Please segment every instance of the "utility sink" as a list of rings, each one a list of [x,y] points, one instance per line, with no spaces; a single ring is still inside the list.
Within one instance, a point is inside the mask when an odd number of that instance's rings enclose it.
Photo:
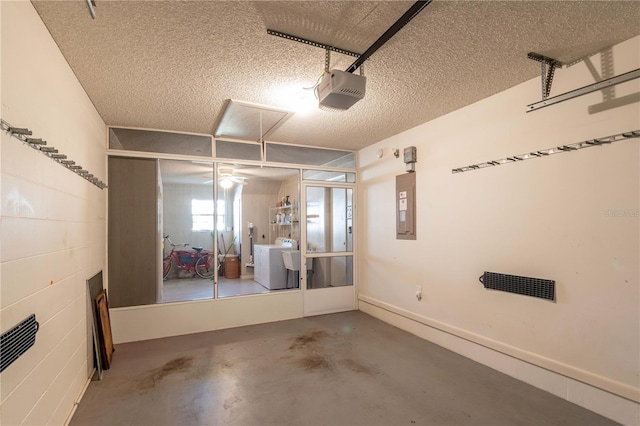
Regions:
[[[284,263],[286,269],[295,271],[299,271],[300,267],[301,255],[299,250],[286,250],[282,251],[282,255]]]

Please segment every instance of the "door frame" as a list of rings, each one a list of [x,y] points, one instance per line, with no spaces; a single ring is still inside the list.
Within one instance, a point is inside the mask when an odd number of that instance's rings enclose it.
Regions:
[[[353,310],[357,310],[357,287],[358,283],[357,276],[357,228],[356,224],[357,210],[356,206],[357,194],[356,183],[344,183],[321,181],[302,180],[300,192],[300,216],[301,220],[300,233],[300,250],[301,256],[300,279],[300,287],[303,293],[303,312],[305,317]],[[310,187],[335,188],[352,189],[351,207],[352,223],[352,250],[348,251],[325,253],[308,252],[307,247],[307,190]],[[307,262],[312,262],[314,258],[322,258],[352,256],[352,273],[353,285],[346,286],[312,289],[307,289]]]

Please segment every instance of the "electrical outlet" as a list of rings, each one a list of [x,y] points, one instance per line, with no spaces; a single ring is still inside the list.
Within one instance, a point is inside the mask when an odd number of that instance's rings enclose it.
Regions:
[[[416,287],[416,292],[415,294],[418,301],[421,301],[422,297],[422,287],[423,286],[419,285],[417,286]]]

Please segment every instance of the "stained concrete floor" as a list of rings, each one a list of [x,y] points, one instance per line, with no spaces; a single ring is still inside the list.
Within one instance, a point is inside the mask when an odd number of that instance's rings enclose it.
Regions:
[[[384,323],[363,313],[349,312],[149,341],[116,345],[112,368],[104,373],[103,380],[91,383],[72,418],[71,425],[388,425],[602,425],[615,423],[582,408]]]

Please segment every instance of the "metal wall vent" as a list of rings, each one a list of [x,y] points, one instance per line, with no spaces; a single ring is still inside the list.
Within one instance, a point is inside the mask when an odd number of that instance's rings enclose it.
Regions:
[[[4,370],[24,353],[35,343],[35,336],[39,326],[38,322],[35,319],[35,314],[33,314],[0,336],[0,373]]]
[[[488,289],[497,290],[555,301],[555,280],[526,277],[497,273],[485,271],[483,275],[479,277],[480,282]]]

